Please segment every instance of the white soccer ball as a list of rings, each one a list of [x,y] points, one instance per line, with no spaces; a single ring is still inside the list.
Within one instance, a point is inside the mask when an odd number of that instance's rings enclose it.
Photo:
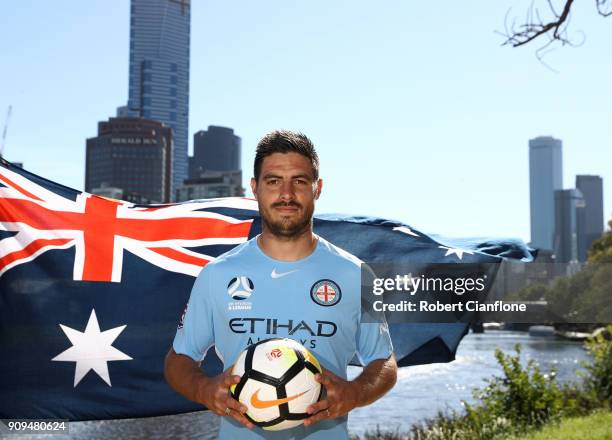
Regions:
[[[267,430],[282,430],[300,425],[309,415],[306,411],[307,407],[320,399],[322,391],[321,384],[314,380],[314,375],[321,372],[321,367],[314,355],[298,342],[287,338],[274,338],[261,341],[250,346],[242,352],[232,369],[232,374],[241,376],[241,381],[231,387],[232,396],[248,407],[246,416],[252,423]]]

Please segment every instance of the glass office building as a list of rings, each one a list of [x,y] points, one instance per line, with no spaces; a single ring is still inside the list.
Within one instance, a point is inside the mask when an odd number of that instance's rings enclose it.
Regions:
[[[555,230],[555,191],[563,189],[562,172],[562,141],[549,136],[544,136],[529,140],[530,208],[531,246],[542,249],[553,250],[553,241]]]
[[[85,190],[91,193],[141,203],[164,203],[170,201],[170,188],[172,137],[171,130],[158,121],[135,117],[119,117],[98,123],[98,136],[87,139],[86,156]]]
[[[578,252],[579,260],[583,262],[587,260],[588,255],[588,251],[593,241],[601,237],[604,232],[603,190],[603,181],[600,176],[592,175],[576,175],[576,189],[580,190],[584,198],[585,206],[578,219],[579,238],[578,245]]]
[[[579,258],[578,252],[579,234],[578,220],[585,205],[581,191],[576,189],[569,189],[565,190],[556,190],[554,193],[555,215],[555,228],[553,245],[556,262],[561,263],[577,262]]]
[[[188,176],[188,134],[190,35],[190,0],[131,0],[129,86],[129,97],[124,116],[137,116],[162,122],[173,130],[172,175],[172,187],[171,194],[175,193],[174,189],[181,185]]]
[[[201,130],[194,134],[194,156],[190,158],[190,179],[196,178],[206,171],[234,171],[241,170],[241,138],[234,134],[234,130],[231,128],[216,126],[209,126],[207,130]]]

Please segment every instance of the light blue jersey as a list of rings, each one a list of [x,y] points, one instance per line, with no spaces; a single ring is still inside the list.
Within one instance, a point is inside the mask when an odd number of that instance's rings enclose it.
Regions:
[[[254,238],[222,255],[203,269],[195,282],[185,315],[174,339],[173,347],[176,353],[187,355],[199,363],[213,344],[224,365],[224,370],[230,367],[247,346],[261,340],[276,337],[287,337],[300,342],[315,355],[323,367],[346,380],[347,366],[356,353],[365,366],[375,359],[386,359],[392,354],[392,344],[386,325],[375,323],[361,323],[361,280],[359,259],[319,237],[315,251],[306,258],[291,262],[275,260],[264,254]],[[266,431],[258,427],[249,430],[228,417],[222,417],[220,439],[348,439],[347,417],[321,421],[309,427],[300,426],[283,431]]]

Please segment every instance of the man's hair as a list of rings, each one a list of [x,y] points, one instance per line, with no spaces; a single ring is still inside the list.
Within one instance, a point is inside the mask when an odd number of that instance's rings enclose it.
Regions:
[[[257,146],[254,164],[254,176],[257,182],[260,176],[261,168],[264,158],[275,153],[287,153],[294,152],[302,155],[309,159],[312,165],[313,173],[313,177],[315,181],[319,179],[319,159],[313,144],[311,140],[305,135],[301,133],[284,130],[276,130],[264,136],[259,142]]]

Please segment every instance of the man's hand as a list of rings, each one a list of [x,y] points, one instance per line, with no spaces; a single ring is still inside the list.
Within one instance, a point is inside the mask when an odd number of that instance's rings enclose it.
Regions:
[[[316,374],[315,379],[325,387],[326,393],[326,398],[308,407],[307,412],[313,415],[304,421],[304,425],[308,426],[321,420],[326,419],[331,419],[343,416],[358,406],[358,391],[354,382],[347,381],[339,377],[328,370],[323,370],[322,374]]]
[[[314,415],[304,420],[305,427],[324,419],[332,419],[343,416],[355,408],[371,404],[381,397],[393,387],[397,378],[397,365],[393,354],[387,359],[378,359],[371,362],[365,367],[360,375],[352,381],[347,381],[339,377],[328,370],[323,369],[322,374],[316,374],[315,379],[325,387],[327,395],[324,399],[308,407],[307,412]]]
[[[232,375],[230,369],[214,377],[207,377],[201,369],[199,364],[186,355],[178,354],[171,348],[166,356],[164,374],[169,385],[180,394],[192,401],[202,404],[219,416],[231,416],[240,423],[250,429],[255,426],[243,415],[248,409],[230,395],[230,387],[240,381],[240,376]]]
[[[230,416],[247,428],[251,429],[255,426],[244,416],[248,408],[232,397],[230,393],[230,389],[231,385],[240,383],[240,376],[231,374],[231,368],[227,368],[223,373],[200,382],[198,388],[196,396],[198,401],[202,403],[211,411],[220,416]]]

